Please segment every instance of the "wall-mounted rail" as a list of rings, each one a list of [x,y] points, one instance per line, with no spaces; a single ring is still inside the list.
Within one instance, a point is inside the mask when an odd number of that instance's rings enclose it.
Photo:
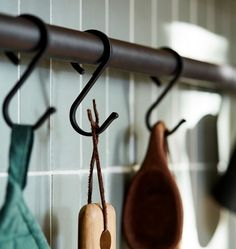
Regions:
[[[110,38],[113,48],[113,55],[110,63],[110,67],[132,72],[144,73],[150,76],[171,75],[175,69],[175,58],[167,52]],[[47,54],[48,57],[90,64],[96,64],[99,60],[103,52],[103,47],[102,42],[98,38],[91,34],[79,31],[51,25],[48,25],[50,42]],[[39,32],[36,26],[26,19],[13,17],[5,14],[0,14],[0,49],[23,52],[31,52],[35,47],[39,38]],[[183,78],[199,80],[209,83],[205,86],[221,89],[236,90],[236,68],[231,66],[213,64],[199,61],[188,58],[184,58],[184,63]]]

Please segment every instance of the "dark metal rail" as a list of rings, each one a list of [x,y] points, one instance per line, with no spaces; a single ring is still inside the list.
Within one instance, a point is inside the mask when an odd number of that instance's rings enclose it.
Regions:
[[[143,73],[151,76],[170,75],[174,72],[176,64],[175,59],[172,55],[167,52],[127,42],[114,39],[110,39],[113,47],[113,55],[110,63],[110,67],[132,72]],[[49,47],[47,53],[48,57],[71,61],[77,61],[81,63],[96,64],[103,53],[103,46],[101,41],[96,37],[91,34],[74,30],[51,25],[48,25],[50,38]],[[17,18],[0,13],[0,50],[11,50],[23,52],[31,52],[35,47],[39,38],[39,32],[34,24],[27,20],[22,18]],[[192,79],[204,81],[204,86],[220,89],[236,90],[236,68],[231,66],[221,66],[209,63],[199,61],[187,58],[184,58],[184,65],[183,78]]]

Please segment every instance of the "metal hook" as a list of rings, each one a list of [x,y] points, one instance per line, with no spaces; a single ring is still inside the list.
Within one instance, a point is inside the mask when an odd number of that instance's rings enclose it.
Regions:
[[[5,98],[2,111],[3,111],[3,116],[7,124],[11,127],[12,127],[14,123],[12,121],[9,115],[9,106],[10,102],[19,89],[28,78],[33,71],[37,64],[44,54],[48,46],[48,34],[46,26],[40,19],[32,15],[25,14],[18,17],[20,17],[28,19],[38,26],[40,33],[40,39],[35,49],[39,49],[39,50],[32,60],[23,74],[20,79],[11,90]],[[41,125],[49,116],[57,110],[53,107],[49,107],[45,112],[33,126],[33,129],[36,129],[41,126]],[[7,56],[13,60],[17,58],[14,54],[13,52],[7,52]]]
[[[171,53],[175,56],[177,62],[177,66],[176,68],[174,77],[172,78],[166,87],[162,92],[158,98],[151,106],[147,111],[145,121],[146,121],[146,125],[149,131],[151,131],[152,127],[150,123],[151,114],[154,109],[155,108],[156,108],[161,101],[166,95],[169,91],[174,85],[177,82],[181,75],[183,70],[183,61],[181,56],[175,51],[170,48],[166,47],[162,47],[161,50],[163,50],[167,51]],[[182,119],[175,128],[174,128],[165,135],[170,135],[176,131],[184,122],[187,122],[183,119]],[[159,79],[157,77],[153,76],[151,78],[158,86],[162,84],[161,83]]]
[[[76,112],[80,104],[100,76],[108,65],[109,62],[111,57],[112,49],[109,39],[105,34],[100,31],[96,30],[88,30],[84,32],[88,32],[95,35],[101,39],[103,43],[104,47],[104,51],[102,56],[100,60],[101,62],[86,85],[73,103],[70,110],[70,121],[73,128],[80,134],[86,136],[92,136],[92,132],[87,132],[81,129],[78,124],[76,120]],[[97,134],[101,134],[112,122],[114,119],[118,118],[118,114],[114,112],[112,112],[109,116],[104,122],[97,130]],[[78,65],[80,64],[73,63],[72,65],[79,73],[83,73],[83,69]]]

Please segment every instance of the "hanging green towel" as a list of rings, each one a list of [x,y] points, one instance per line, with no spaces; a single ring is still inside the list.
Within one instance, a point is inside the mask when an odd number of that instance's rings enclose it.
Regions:
[[[23,191],[26,185],[28,166],[33,143],[33,129],[31,126],[23,125],[13,125],[12,130],[10,152],[9,156],[10,164],[8,174],[9,174],[8,178],[7,191],[4,205],[0,212],[0,249],[49,249],[49,246],[41,230],[39,225],[27,206],[24,200],[22,191]]]

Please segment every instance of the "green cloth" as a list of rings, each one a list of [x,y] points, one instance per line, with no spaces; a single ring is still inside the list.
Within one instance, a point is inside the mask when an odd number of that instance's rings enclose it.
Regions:
[[[50,249],[48,244],[41,230],[39,225],[27,206],[24,200],[22,191],[24,190],[27,182],[27,174],[30,156],[32,149],[34,135],[32,126],[22,125],[14,125],[12,129],[11,142],[9,158],[10,164],[8,172],[9,176],[8,177],[7,189],[4,206],[0,211],[0,249]]]

